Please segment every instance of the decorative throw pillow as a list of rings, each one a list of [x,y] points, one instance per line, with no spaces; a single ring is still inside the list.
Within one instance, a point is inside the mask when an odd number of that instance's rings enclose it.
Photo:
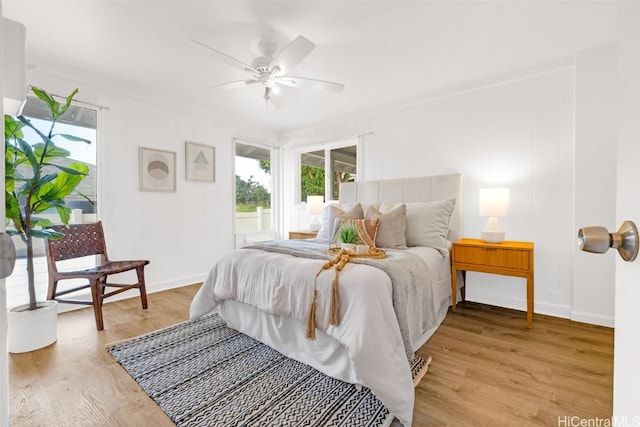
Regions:
[[[360,204],[354,204],[340,205],[335,202],[328,202],[328,204],[324,207],[321,222],[321,227],[317,234],[316,238],[328,241],[332,239],[335,229],[335,218],[356,219],[360,219],[364,218],[363,211]]]
[[[380,210],[388,209],[384,213],[372,206],[367,209],[365,219],[379,218],[379,223],[375,241],[378,248],[407,249],[406,234],[406,205],[402,204],[391,206],[382,204]]]
[[[354,226],[357,228],[358,236],[358,244],[365,244],[371,247],[375,247],[375,240],[379,222],[379,218],[367,219],[346,219],[338,218],[335,222],[335,230],[332,242],[335,243],[340,243],[340,234],[343,227],[350,226]]]
[[[448,199],[439,201],[420,203],[407,203],[406,220],[407,220],[406,237],[408,246],[422,246],[431,247],[438,250],[443,256],[447,255],[448,251],[447,237],[450,217],[455,205],[456,199]]]

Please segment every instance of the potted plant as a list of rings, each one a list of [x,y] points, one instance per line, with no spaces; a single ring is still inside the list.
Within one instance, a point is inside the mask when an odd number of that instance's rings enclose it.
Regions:
[[[5,180],[7,232],[11,235],[19,236],[26,246],[26,255],[29,303],[9,310],[9,352],[31,351],[55,342],[57,333],[56,329],[57,301],[37,302],[35,292],[33,239],[59,239],[64,235],[46,228],[54,224],[51,220],[37,215],[49,210],[55,210],[63,224],[68,224],[71,210],[65,201],[66,197],[75,192],[78,185],[88,174],[89,168],[85,163],[73,162],[65,166],[56,161],[70,156],[68,151],[56,145],[53,139],[62,138],[77,142],[91,143],[87,140],[70,135],[54,133],[56,122],[68,109],[79,89],[76,89],[61,103],[44,90],[32,86],[33,93],[44,102],[51,115],[51,127],[46,134],[37,129],[25,116],[13,117],[5,114]],[[32,129],[38,137],[38,141],[26,142],[23,131],[26,127]],[[43,321],[41,316],[52,311],[53,321]],[[48,336],[36,337],[38,331]],[[28,342],[12,342],[26,338]],[[20,332],[18,328],[24,328],[24,332]]]
[[[345,225],[340,229],[340,233],[341,249],[348,250],[355,253],[355,249],[358,242],[358,231],[356,225]]]

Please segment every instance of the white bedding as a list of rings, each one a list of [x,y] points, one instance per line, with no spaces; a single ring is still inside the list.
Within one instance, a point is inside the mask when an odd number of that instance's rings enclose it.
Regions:
[[[318,296],[316,312],[316,341],[311,341],[303,337],[316,274],[326,261],[299,257],[254,249],[240,249],[227,254],[213,267],[207,279],[194,298],[191,307],[191,319],[196,318],[217,309],[229,325],[275,348],[288,356],[308,364],[328,375],[353,383],[367,386],[404,425],[410,425],[413,413],[414,391],[406,354],[393,305],[391,278],[380,269],[367,265],[348,263],[339,275],[340,293],[340,326],[328,325],[328,304],[334,271],[324,271],[318,278]],[[434,249],[420,247],[407,250],[422,258],[428,266],[428,276],[425,280],[425,286],[432,286],[438,325],[446,314],[450,298],[450,275],[449,260]],[[422,344],[437,326],[413,332],[414,350]]]

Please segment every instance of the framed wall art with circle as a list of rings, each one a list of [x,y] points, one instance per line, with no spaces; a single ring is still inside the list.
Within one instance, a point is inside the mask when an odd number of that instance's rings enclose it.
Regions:
[[[140,191],[176,192],[176,153],[174,152],[143,147],[139,147],[139,187]]]

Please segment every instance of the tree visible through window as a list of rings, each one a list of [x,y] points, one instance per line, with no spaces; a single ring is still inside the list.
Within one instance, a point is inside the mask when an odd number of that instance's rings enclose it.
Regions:
[[[236,212],[236,233],[242,233],[267,231],[272,229],[271,218],[271,150],[246,143],[236,142],[235,170]]]
[[[301,167],[300,172],[300,201],[305,202],[308,195],[324,195],[326,200],[337,200],[339,197],[339,183],[356,181],[357,175],[357,145],[349,145],[328,149],[318,150],[301,153],[300,160]]]

